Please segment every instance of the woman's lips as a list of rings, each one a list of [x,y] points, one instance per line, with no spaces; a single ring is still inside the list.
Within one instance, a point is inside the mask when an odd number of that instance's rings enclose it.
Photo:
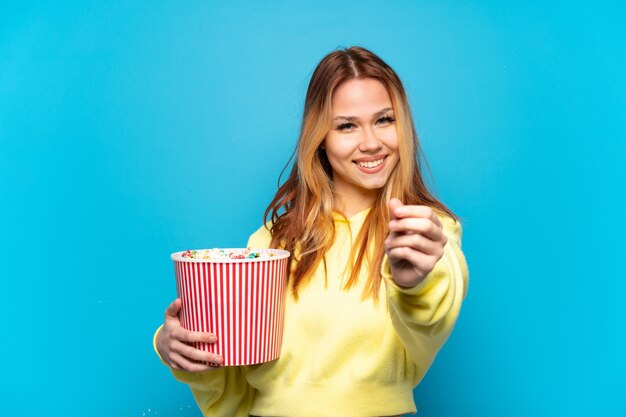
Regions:
[[[385,167],[386,163],[387,155],[384,156],[363,158],[357,161],[357,160],[353,161],[353,162],[361,172],[368,174],[374,174],[379,172]]]

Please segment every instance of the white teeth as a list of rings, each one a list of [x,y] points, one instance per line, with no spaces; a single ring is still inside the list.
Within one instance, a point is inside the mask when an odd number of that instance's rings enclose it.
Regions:
[[[360,162],[358,161],[356,162],[359,166],[367,168],[374,168],[378,166],[383,162],[384,159],[385,158],[374,161],[368,162]]]

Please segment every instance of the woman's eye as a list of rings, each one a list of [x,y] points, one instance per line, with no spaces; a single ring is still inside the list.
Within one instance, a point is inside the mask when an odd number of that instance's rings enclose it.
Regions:
[[[382,117],[376,121],[376,124],[381,125],[385,125],[390,124],[396,120],[393,117],[389,116],[384,116]],[[336,129],[340,131],[349,130],[356,128],[355,124],[350,122],[346,122],[337,126]]]
[[[345,130],[350,129],[354,127],[354,124],[352,123],[343,123],[337,126],[338,131],[339,130]]]
[[[384,116],[378,120],[378,124],[387,124],[392,123],[395,119],[390,116]]]

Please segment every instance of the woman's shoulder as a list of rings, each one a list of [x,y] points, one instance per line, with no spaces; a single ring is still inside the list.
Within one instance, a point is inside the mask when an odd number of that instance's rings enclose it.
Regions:
[[[252,248],[269,248],[272,237],[270,231],[271,227],[271,223],[269,222],[260,227],[249,237],[247,247]]]
[[[436,215],[442,224],[444,232],[448,238],[454,238],[459,244],[462,237],[462,224],[444,212],[439,211],[435,210]]]
[[[272,238],[271,231],[272,223],[268,221],[266,224],[261,226],[253,233],[249,236],[247,247],[254,248],[269,248]],[[445,233],[449,239],[453,238],[459,245],[462,237],[462,224],[445,213],[437,210],[434,211],[442,224]]]

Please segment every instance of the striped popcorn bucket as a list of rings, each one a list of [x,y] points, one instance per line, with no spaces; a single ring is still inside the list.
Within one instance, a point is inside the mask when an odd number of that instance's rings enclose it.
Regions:
[[[278,359],[281,349],[289,252],[276,249],[254,249],[262,255],[253,259],[193,259],[181,257],[183,252],[172,253],[171,258],[174,262],[178,297],[182,299],[182,308],[180,314],[181,325],[190,331],[210,332],[217,335],[217,343],[190,343],[195,348],[221,355],[224,361],[222,366],[235,366],[256,364]],[[244,249],[223,249],[227,251],[236,251]]]

